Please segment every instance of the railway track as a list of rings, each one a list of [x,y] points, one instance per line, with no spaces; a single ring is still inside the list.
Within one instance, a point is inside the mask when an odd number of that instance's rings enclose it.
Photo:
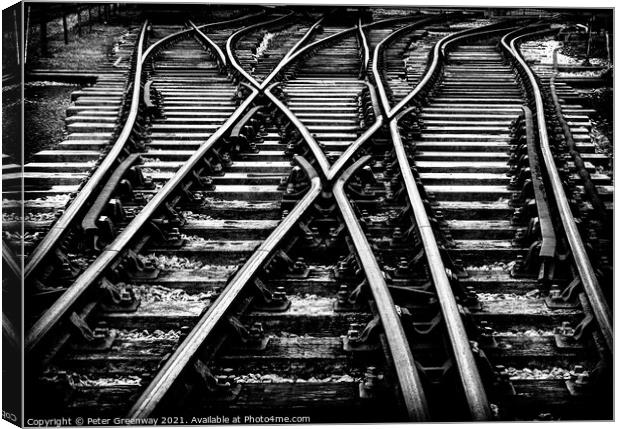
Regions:
[[[300,16],[278,9],[214,24],[166,26],[153,24],[136,60],[137,99],[131,102],[133,152],[125,154],[91,203],[82,225],[66,237],[86,237],[89,248],[79,270],[61,249],[50,247],[63,264],[42,257],[30,271],[40,284],[27,303],[30,322],[26,336],[29,370],[27,413],[39,417],[62,415],[141,418],[179,416],[173,423],[195,423],[190,416],[266,414],[309,417],[312,422],[609,418],[610,408],[604,400],[612,337],[607,306],[582,245],[561,205],[565,195],[549,161],[540,92],[511,41],[531,31],[525,22],[488,21],[472,15],[416,15],[367,21],[357,14]],[[445,401],[456,405],[446,413]]]

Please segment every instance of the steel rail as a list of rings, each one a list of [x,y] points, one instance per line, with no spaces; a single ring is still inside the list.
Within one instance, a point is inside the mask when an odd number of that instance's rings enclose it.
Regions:
[[[389,112],[388,122],[395,152],[403,180],[420,235],[450,341],[454,357],[471,415],[474,420],[491,420],[492,416],[487,396],[470,346],[465,328],[441,256],[435,235],[411,169],[398,127],[398,120],[408,112],[402,110],[431,80],[432,76],[436,73],[449,45],[465,37],[494,33],[502,30],[492,29],[502,23],[474,29],[470,29],[444,37],[433,48],[433,59],[423,78],[409,94]],[[382,79],[376,79],[379,87],[383,85]],[[374,64],[380,51],[375,50]]]
[[[502,29],[493,30],[492,28],[505,25],[501,22],[478,28],[468,29],[460,32],[451,34],[443,38],[435,44],[432,54],[432,60],[422,79],[414,89],[394,107],[387,113],[387,118],[391,120],[409,103],[413,100],[430,81],[438,70],[441,60],[445,55],[445,50],[448,45],[454,42],[469,35],[476,34],[483,34],[479,32],[485,32],[490,33],[504,30]],[[382,104],[390,105],[388,99],[382,99]],[[379,75],[377,82],[382,82]],[[376,56],[372,61],[376,63]]]
[[[12,349],[19,350],[19,340],[15,326],[11,320],[7,317],[3,310],[2,315],[2,333],[3,337],[5,337],[8,342],[8,344]]]
[[[269,82],[293,61],[301,55],[315,48],[319,45],[346,35],[357,30],[358,26],[352,27],[333,34],[309,44],[298,50],[289,56],[285,56],[284,60],[274,69],[265,81],[260,86],[261,91],[268,86]],[[362,25],[362,28],[370,28],[386,24],[418,18],[417,14],[416,16],[410,16],[393,18],[389,18],[371,23]]]
[[[304,158],[296,156],[296,160],[308,174],[311,185],[306,194],[251,256],[230,281],[222,292],[194,327],[183,342],[174,352],[146,389],[134,404],[128,414],[129,418],[139,418],[151,415],[180,374],[214,330],[222,321],[239,295],[253,278],[282,241],[321,193],[322,189],[321,181],[317,173]]]
[[[288,107],[288,106],[272,93],[272,89],[281,84],[280,82],[272,84],[269,88],[265,89],[264,93],[285,115],[297,128],[308,145],[316,160],[319,166],[321,177],[331,183],[334,180],[354,154],[383,126],[383,117],[377,109],[376,100],[376,93],[373,86],[368,82],[364,81],[360,81],[360,83],[366,84],[373,100],[373,109],[375,112],[375,122],[343,152],[339,158],[331,166],[319,144],[307,128]]]
[[[455,361],[472,418],[476,420],[490,420],[492,416],[488,400],[469,342],[468,338],[450,282],[448,278],[437,242],[421,196],[417,187],[398,128],[398,122],[400,116],[391,121],[389,125],[396,155],[411,207],[413,212],[435,288],[450,341]]]
[[[21,269],[15,258],[15,254],[6,243],[2,239],[2,258],[4,262],[14,278],[18,280],[18,284],[14,285],[17,290],[21,290],[21,281],[22,277],[21,273]],[[18,335],[12,320],[7,317],[3,310],[2,315],[2,331],[3,335],[9,342],[10,346],[16,349],[19,349],[21,335]],[[3,279],[8,279],[7,274],[3,275]],[[11,285],[7,286],[11,288]]]
[[[403,33],[411,31],[420,26],[438,20],[439,16],[433,16],[403,27],[391,33],[377,44],[373,52],[372,67],[372,71],[373,77],[377,86],[382,107],[384,114],[389,118],[390,109],[390,105],[384,85],[378,83],[383,81],[381,74],[379,71],[379,64],[384,44],[399,36]]]
[[[362,61],[362,77],[365,77],[368,69],[368,65],[370,60],[370,51],[367,38],[364,31],[362,27],[362,20],[361,15],[358,19],[358,31],[363,50]]]
[[[299,45],[311,35],[315,28],[323,21],[324,16],[314,24],[298,42],[283,58],[268,77],[260,84],[242,69],[240,64],[233,59],[231,59],[231,64],[258,90],[263,92],[285,115],[297,128],[312,152],[319,166],[319,172],[322,178],[330,182],[337,176],[347,162],[355,153],[383,124],[383,118],[380,110],[375,88],[371,83],[363,81],[368,87],[376,120],[374,124],[359,137],[341,156],[331,167],[322,149],[307,128],[285,104],[275,96],[272,91],[280,82],[269,84],[278,75],[284,67],[290,65],[292,56],[297,56]],[[319,40],[308,46],[304,47],[302,51],[310,47],[315,47],[333,38],[330,36]],[[227,43],[227,50],[229,57],[232,58],[232,43]],[[335,36],[350,32],[352,28],[335,34]],[[377,25],[384,22],[381,21],[373,24]]]
[[[204,24],[196,27],[200,30],[203,30],[207,28],[211,28],[234,23],[242,21],[249,20],[260,16],[265,15],[265,11],[263,10],[256,13],[246,15],[228,20],[220,21],[213,23]],[[181,36],[191,32],[194,28],[189,28],[167,36],[159,40],[154,44],[150,46],[145,52],[143,58],[143,62],[151,55],[153,51],[157,49],[173,39]]]
[[[21,278],[21,270],[19,265],[15,259],[14,253],[6,243],[3,238],[2,243],[2,257],[4,262],[6,263],[10,270],[17,278]]]
[[[103,160],[58,220],[54,224],[29,257],[24,270],[24,279],[28,278],[45,258],[61,237],[83,209],[87,201],[97,192],[99,187],[109,174],[112,167],[118,160],[132,132],[137,117],[140,100],[142,69],[143,64],[142,54],[148,20],[142,26],[137,44],[137,50],[135,54],[136,66],[134,74],[132,96],[129,114],[119,136]]]
[[[322,16],[317,22],[310,27],[306,33],[291,49],[284,57],[284,59],[286,59],[299,49],[299,47],[307,41],[307,40],[318,27],[324,20],[326,16]]]
[[[506,51],[513,58],[515,66],[520,68],[525,74],[533,90],[538,126],[539,142],[551,188],[558,210],[573,256],[583,287],[609,351],[613,349],[613,325],[611,312],[586,251],[570,207],[551,151],[547,130],[543,99],[536,79],[532,71],[520,54],[516,44],[519,39],[527,37],[528,35],[518,35],[523,30],[518,30],[505,35],[501,40],[501,44]]]
[[[101,277],[102,273],[126,247],[136,233],[147,223],[149,218],[164,202],[201,159],[225,133],[229,131],[247,108],[257,96],[258,92],[254,90],[221,127],[214,132],[198,149],[149,202],[114,241],[108,245],[97,258],[73,283],[43,314],[32,326],[25,337],[25,351],[32,350],[41,340],[59,321],[86,290]],[[165,37],[150,46],[138,62],[141,68],[146,59],[164,44],[193,30],[189,29]],[[225,21],[203,25],[198,28],[211,27],[244,20],[262,15],[262,12]]]
[[[285,20],[296,14],[291,10],[288,14],[271,20],[258,23],[241,29],[231,35],[227,40],[226,45],[226,49],[229,60],[235,69],[247,80],[255,86],[259,86],[255,79],[239,65],[232,49],[232,45],[236,39],[244,33],[255,29],[256,28],[268,25],[273,25]],[[269,77],[265,80],[269,81]]]
[[[27,335],[25,345],[26,352],[30,350],[37,345],[40,341],[89,287],[99,279],[105,269],[125,250],[129,243],[137,233],[145,225],[156,210],[161,207],[176,189],[208,152],[233,126],[258,95],[258,91],[254,90],[227,120],[227,121],[210,136],[177,171],[174,175],[145,206],[116,238],[104,250],[93,262],[32,326]]]
[[[528,153],[528,159],[533,182],[533,185],[539,220],[542,240],[539,255],[545,257],[554,258],[556,251],[557,239],[551,218],[551,214],[547,200],[545,188],[542,182],[543,174],[541,170],[535,143],[533,114],[530,108],[526,106],[521,106],[524,113],[524,119],[526,123],[526,137]]]
[[[189,19],[188,22],[193,30],[208,43],[209,46],[215,51],[220,62],[223,67],[227,65],[227,60],[225,55],[222,51],[220,47],[210,38],[205,34]]]
[[[7,244],[2,239],[2,259],[13,276],[18,282],[14,287],[21,292],[21,282],[22,280],[21,269],[15,258],[15,254]],[[2,315],[2,334],[8,341],[12,348],[19,349],[21,335],[18,336],[13,321],[6,316],[3,308]],[[3,280],[9,277],[7,275],[3,275]]]
[[[284,114],[298,130],[313,154],[320,169],[319,174],[324,178],[326,178],[330,167],[330,165],[323,151],[316,140],[311,134],[307,128],[288,107],[277,97],[270,91],[281,83],[279,82],[274,83],[264,90],[264,93]]]
[[[327,173],[326,177],[328,181],[332,182],[338,176],[349,161],[357,152],[360,148],[366,144],[370,139],[384,124],[384,118],[379,107],[376,90],[373,84],[367,81],[364,81],[368,88],[375,117],[375,122],[359,137],[350,145],[347,148],[333,164]]]
[[[169,41],[192,30],[190,29],[175,33],[159,40],[144,51],[145,34],[149,21],[145,21],[141,30],[136,53],[136,68],[134,76],[132,99],[129,114],[121,133],[104,159],[87,182],[80,190],[78,194],[30,255],[26,263],[24,274],[25,279],[31,276],[74,221],[88,200],[97,190],[122,152],[134,126],[140,101],[142,67],[147,58],[153,53],[155,49]],[[265,14],[264,10],[256,13],[232,19],[204,25],[197,27],[200,29],[228,24],[253,18]]]
[[[167,362],[129,412],[129,416],[134,418],[150,415],[155,409],[184,368],[225,314],[241,291],[270,254],[275,247],[320,194],[322,190],[321,180],[316,171],[312,169],[313,173],[309,175],[311,179],[312,187],[305,196],[272,234],[250,258],[244,266],[231,281],[223,293],[203,317],[184,342]],[[269,90],[277,84],[272,84],[265,92],[272,95]],[[308,165],[304,168],[308,170],[312,168],[308,163],[304,161]],[[298,120],[292,114],[292,120]],[[301,134],[307,140],[308,135]],[[276,104],[280,101],[274,97]],[[273,244],[270,238],[274,237]],[[275,237],[280,237],[277,241]]]
[[[565,140],[574,163],[578,174],[584,182],[584,189],[593,207],[597,212],[600,218],[607,222],[607,215],[604,204],[601,199],[597,189],[593,182],[589,171],[586,169],[585,164],[576,146],[571,129],[562,112],[562,109],[555,85],[555,81],[558,74],[557,70],[555,70],[549,81],[549,85],[552,98],[557,117],[563,132]]]
[[[425,394],[411,350],[383,274],[381,270],[344,190],[344,186],[354,172],[370,160],[371,156],[367,155],[361,158],[348,168],[336,181],[333,188],[333,195],[338,205],[357,252],[377,308],[393,361],[408,416],[413,421],[428,421],[430,417]]]

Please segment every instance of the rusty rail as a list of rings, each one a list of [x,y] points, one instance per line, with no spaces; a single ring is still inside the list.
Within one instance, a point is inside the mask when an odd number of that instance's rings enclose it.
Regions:
[[[566,196],[552,153],[547,132],[546,122],[543,99],[538,83],[533,73],[521,55],[516,45],[519,39],[528,37],[528,33],[522,35],[522,30],[516,30],[504,36],[501,40],[501,45],[506,52],[511,57],[516,68],[521,70],[525,77],[529,82],[533,90],[538,125],[539,143],[553,195],[568,242],[585,292],[604,339],[609,350],[613,350],[613,325],[611,312],[586,251]]]
[[[272,255],[276,248],[313,203],[322,191],[321,181],[316,172],[304,158],[296,157],[296,161],[306,171],[311,183],[310,188],[306,194],[276,228],[250,257],[229,282],[217,299],[209,308],[179,347],[175,351],[131,408],[128,417],[133,418],[147,417],[153,412],[180,374],[214,330],[221,322],[241,292],[254,277],[267,259]]]

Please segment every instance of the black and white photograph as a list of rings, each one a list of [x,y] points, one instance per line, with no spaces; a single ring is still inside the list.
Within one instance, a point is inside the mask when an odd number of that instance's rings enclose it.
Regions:
[[[614,9],[612,3],[512,5],[506,3],[304,2],[98,2],[24,1],[2,7],[2,419],[22,427],[270,425],[432,423],[614,421]]]

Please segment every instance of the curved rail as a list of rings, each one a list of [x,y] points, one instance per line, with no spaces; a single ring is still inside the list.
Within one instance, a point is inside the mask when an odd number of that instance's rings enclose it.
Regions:
[[[384,85],[378,83],[383,81],[379,69],[379,65],[381,54],[384,44],[399,36],[401,34],[412,30],[422,25],[438,20],[438,17],[430,17],[403,27],[391,33],[376,45],[373,53],[372,70],[373,77],[378,87],[379,95],[383,111],[387,117],[389,117],[390,109],[390,105]]]
[[[528,35],[518,35],[523,30],[518,30],[505,35],[501,40],[501,44],[507,53],[513,58],[515,65],[523,71],[533,89],[540,145],[549,181],[558,210],[584,290],[609,350],[613,350],[613,328],[611,312],[597,279],[595,272],[591,264],[568,202],[561,180],[554,161],[548,138],[543,99],[535,77],[530,68],[520,54],[516,44],[518,40]]]
[[[261,91],[267,86],[269,81],[282,72],[282,70],[286,67],[293,61],[301,55],[315,48],[319,45],[346,35],[357,30],[359,26],[355,26],[333,34],[307,45],[290,55],[285,56],[284,60],[272,71],[268,77],[260,86]],[[362,28],[370,28],[385,24],[413,19],[418,17],[416,14],[411,16],[393,18],[389,18],[371,23],[362,25]]]
[[[173,177],[169,180],[114,240],[52,305],[35,323],[26,335],[25,350],[28,351],[38,344],[41,340],[71,307],[84,292],[99,279],[103,272],[125,249],[136,234],[144,226],[159,207],[163,206],[166,201],[176,190],[185,178],[190,175],[193,170],[213,146],[218,141],[230,130],[259,94],[255,89],[219,129],[212,134],[177,171]]]
[[[281,83],[269,83],[301,53],[335,38],[340,37],[356,29],[351,28],[319,40],[303,48],[298,51],[299,46],[308,38],[319,24],[323,21],[324,17],[318,20],[283,58],[266,79],[261,84],[251,77],[232,56],[232,35],[227,44],[227,50],[233,67],[240,73],[258,90],[263,92],[287,117],[297,128],[312,152],[319,166],[319,174],[330,183],[339,174],[346,164],[359,148],[365,144],[375,132],[381,128],[383,121],[375,88],[370,82],[364,81],[368,88],[376,120],[372,126],[367,130],[351,145],[347,149],[331,167],[322,149],[306,127],[286,105],[271,91]],[[359,21],[359,31],[363,33],[363,27],[377,25],[394,21],[394,19],[387,19],[363,26]]]
[[[345,185],[353,173],[370,160],[370,155],[361,158],[350,167],[337,179],[333,188],[333,193],[351,237],[357,252],[376,305],[394,364],[400,388],[409,418],[413,421],[428,421],[430,416],[424,391],[411,350],[383,274],[380,268],[344,190]]]
[[[363,29],[362,24],[362,19],[360,16],[358,19],[358,31],[363,51],[362,59],[361,76],[365,77],[368,69],[368,65],[370,60],[370,51],[367,38]]]
[[[552,221],[547,199],[546,192],[542,180],[542,175],[538,155],[535,144],[533,115],[531,109],[526,106],[521,106],[524,113],[524,118],[526,125],[526,137],[529,162],[538,214],[542,240],[539,256],[553,258],[556,252],[556,236]]]
[[[196,27],[200,30],[211,28],[234,23],[252,19],[264,15],[265,11],[264,10],[259,12],[223,21],[219,21],[214,23],[204,24]],[[161,46],[175,38],[191,32],[194,28],[189,28],[167,36],[159,40],[148,48],[145,52],[143,57],[143,61],[151,55],[153,51],[157,49]]]
[[[568,123],[563,114],[559,98],[557,94],[555,83],[556,77],[558,73],[556,69],[549,82],[550,90],[556,114],[564,135],[565,140],[576,167],[578,174],[584,182],[584,189],[588,196],[593,207],[598,213],[599,217],[607,222],[607,215],[604,204],[601,199],[597,189],[593,182],[589,172],[586,168],[585,164],[578,150]]]
[[[28,258],[24,271],[24,279],[30,277],[44,260],[62,236],[74,222],[86,203],[97,191],[110,172],[113,164],[117,161],[129,138],[136,120],[140,101],[142,70],[143,64],[156,49],[173,39],[189,32],[194,29],[184,30],[162,38],[144,51],[144,46],[148,22],[145,21],[141,30],[136,53],[136,67],[133,84],[133,90],[129,114],[121,133],[104,159],[85,185],[81,188],[78,194],[61,216],[55,223]],[[198,29],[223,25],[250,19],[263,15],[265,10],[256,13],[232,19],[199,26]]]
[[[226,44],[226,49],[229,60],[235,69],[247,80],[255,86],[260,86],[254,78],[239,65],[232,49],[232,45],[236,39],[243,34],[261,26],[272,25],[284,21],[295,14],[295,12],[291,11],[287,15],[271,20],[262,22],[240,29],[228,38]],[[269,81],[268,77],[265,81]]]
[[[445,49],[451,43],[472,34],[478,34],[481,32],[486,32],[490,33],[501,30],[495,30],[494,27],[499,27],[504,25],[504,23],[498,23],[478,28],[469,29],[446,36],[437,42],[432,52],[432,60],[424,76],[415,88],[403,99],[387,113],[387,118],[391,120],[425,88],[430,81],[435,78],[438,71],[441,59],[445,56]],[[382,82],[381,77],[374,65],[379,59],[375,56],[373,59],[373,74],[378,73],[374,76],[377,83]],[[385,95],[385,90],[382,96],[380,91],[381,100],[383,105],[389,105],[389,100],[383,98]],[[375,54],[379,53],[375,49]]]
[[[142,69],[143,64],[142,53],[148,21],[144,21],[137,44],[136,59],[136,66],[134,74],[133,89],[129,113],[121,132],[104,159],[62,215],[54,224],[29,257],[24,270],[24,278],[26,279],[30,276],[49,253],[67,229],[75,220],[77,216],[84,208],[86,202],[94,195],[109,173],[112,167],[118,160],[132,132],[137,117],[140,100]]]
[[[310,27],[306,33],[291,49],[284,57],[285,60],[298,50],[301,45],[303,45],[312,34],[324,20],[326,16],[322,16],[317,22]]]
[[[304,158],[296,156],[296,161],[307,173],[311,183],[310,188],[306,194],[259,247],[236,273],[216,300],[209,308],[179,347],[175,351],[132,407],[128,415],[131,418],[147,417],[153,412],[180,374],[215,328],[219,325],[241,292],[254,277],[265,262],[273,253],[284,238],[297,223],[301,217],[314,202],[322,190],[321,180],[316,172]]]
[[[45,312],[34,324],[28,332],[25,339],[25,350],[32,350],[41,340],[59,321],[86,290],[101,277],[102,273],[127,246],[137,231],[141,229],[148,221],[150,217],[169,197],[219,139],[223,137],[233,126],[258,95],[257,91],[253,90],[246,100],[240,105],[220,128],[216,130],[206,142],[202,144],[186,162],[149,202],[143,209],[115,239],[54,303]],[[194,29],[189,29],[172,34],[161,39],[149,47],[141,57],[143,61],[139,61],[140,68],[149,56],[166,43]],[[263,13],[257,13],[225,21],[204,25],[197,28],[204,28],[227,24],[253,18]]]
[[[399,167],[423,246],[443,316],[461,381],[472,417],[476,420],[490,420],[492,416],[486,394],[469,342],[468,338],[439,249],[436,239],[421,196],[417,187],[398,128],[398,118],[390,122],[390,130]]]
[[[375,122],[343,152],[337,160],[333,164],[327,173],[327,180],[332,181],[338,176],[349,161],[357,152],[360,148],[366,144],[370,139],[384,124],[384,118],[379,107],[376,91],[374,86],[369,81],[364,81],[368,88],[375,117]]]
[[[277,81],[264,91],[265,95],[278,107],[297,128],[308,145],[320,168],[320,173],[325,179],[329,170],[330,165],[324,153],[317,142],[306,127],[287,106],[270,91],[281,83]]]
[[[438,41],[433,50],[433,59],[422,79],[410,93],[388,113],[389,128],[400,170],[423,246],[447,330],[456,364],[472,418],[476,420],[491,420],[492,416],[488,399],[469,342],[465,328],[443,262],[433,230],[411,169],[398,127],[398,120],[408,112],[401,109],[413,100],[433,79],[438,72],[441,60],[445,57],[446,48],[451,44],[467,36],[494,33],[499,31],[495,28],[503,24],[493,24],[489,26],[467,30],[447,36]],[[384,85],[376,68],[375,78],[379,87]],[[380,51],[375,50],[374,67]]]
[[[210,47],[216,52],[218,60],[222,67],[226,66],[227,64],[226,56],[225,55],[217,44],[210,38],[206,35],[190,20],[188,22],[192,29],[207,42]]]

